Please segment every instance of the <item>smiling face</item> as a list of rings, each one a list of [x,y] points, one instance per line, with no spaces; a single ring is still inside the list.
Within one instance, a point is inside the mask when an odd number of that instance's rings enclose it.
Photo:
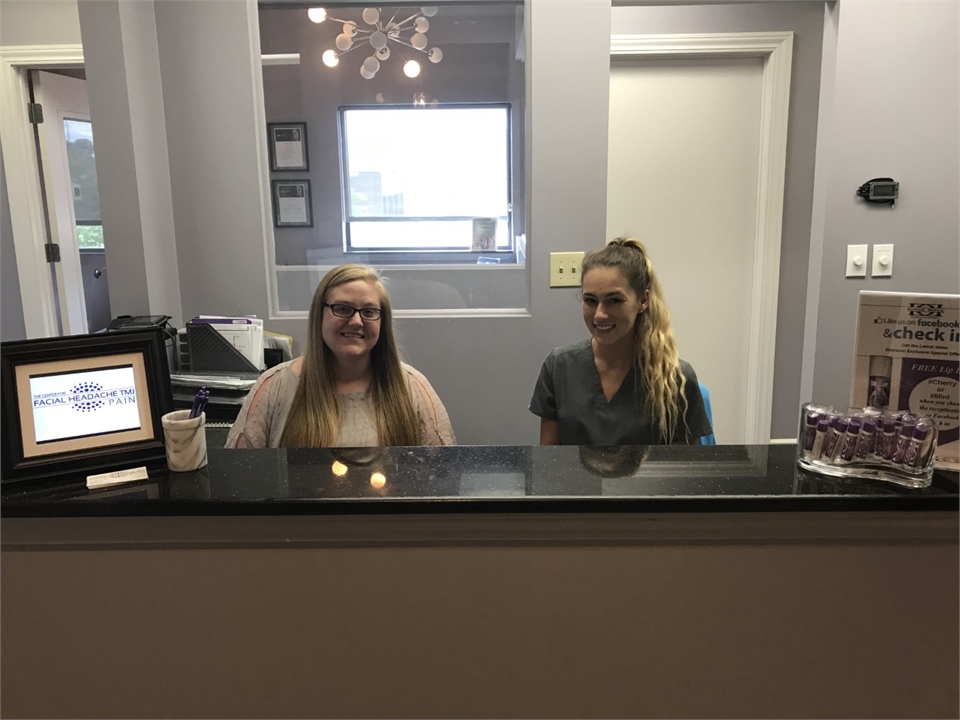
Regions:
[[[646,307],[650,290],[645,291],[643,297],[638,297],[621,271],[614,267],[597,266],[588,270],[582,277],[582,309],[584,320],[596,343],[606,346],[632,343],[637,317]]]
[[[363,320],[358,312],[348,319],[335,316],[329,307],[324,307],[322,319],[322,338],[339,362],[352,362],[369,359],[370,353],[379,340],[382,318],[377,320]],[[357,309],[382,307],[380,295],[374,282],[367,280],[355,280],[332,288],[326,294],[325,303],[329,305],[338,304],[347,305]]]

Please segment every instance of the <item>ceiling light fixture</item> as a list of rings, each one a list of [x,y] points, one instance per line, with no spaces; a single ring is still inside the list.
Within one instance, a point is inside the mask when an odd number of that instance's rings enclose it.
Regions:
[[[438,8],[429,6],[421,8],[405,19],[396,20],[405,8],[397,8],[387,21],[381,9],[369,7],[362,10],[362,20],[368,27],[359,27],[356,22],[341,20],[328,15],[324,8],[312,8],[308,10],[308,17],[314,24],[329,20],[342,24],[342,31],[335,39],[336,50],[330,49],[324,51],[321,57],[324,64],[329,67],[338,66],[340,57],[349,52],[368,45],[374,52],[361,63],[360,74],[366,79],[372,79],[380,69],[380,63],[391,56],[391,43],[424,53],[432,63],[439,63],[443,57],[443,51],[438,47],[427,48],[428,42],[426,33],[430,26],[430,18],[436,15]],[[416,78],[422,69],[417,61],[404,59],[398,47],[398,52],[404,60],[403,71],[407,77]],[[403,37],[407,31],[411,35]]]

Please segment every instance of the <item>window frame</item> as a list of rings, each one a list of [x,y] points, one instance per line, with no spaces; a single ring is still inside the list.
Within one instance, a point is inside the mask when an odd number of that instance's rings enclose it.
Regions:
[[[338,106],[338,120],[341,192],[341,215],[343,231],[343,246],[345,254],[377,254],[402,253],[411,255],[452,254],[477,254],[469,247],[447,246],[435,247],[413,246],[395,246],[387,248],[372,248],[354,247],[351,241],[351,222],[389,222],[393,223],[435,221],[472,221],[475,216],[410,216],[406,217],[396,216],[355,217],[349,216],[350,174],[348,155],[348,141],[345,118],[346,112],[353,110],[369,111],[407,109],[413,112],[429,112],[432,108],[412,108],[406,104],[353,105]],[[474,103],[448,103],[440,105],[439,109],[503,109],[506,114],[506,150],[507,232],[509,245],[483,252],[488,255],[507,255],[516,253],[516,239],[513,232],[514,222],[513,214],[514,202],[512,129],[513,131],[513,108],[511,102],[478,102]]]

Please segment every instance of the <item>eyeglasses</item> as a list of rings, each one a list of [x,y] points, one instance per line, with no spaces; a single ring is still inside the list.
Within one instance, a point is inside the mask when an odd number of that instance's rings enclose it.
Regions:
[[[328,303],[324,303],[324,307],[329,308],[334,316],[342,318],[352,318],[354,314],[359,313],[361,318],[368,321],[375,321],[380,319],[382,314],[381,308],[368,307],[358,308],[345,304],[336,303],[332,304]]]

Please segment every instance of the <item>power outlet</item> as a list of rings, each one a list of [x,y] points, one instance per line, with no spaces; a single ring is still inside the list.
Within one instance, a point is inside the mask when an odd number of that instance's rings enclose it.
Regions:
[[[550,287],[579,287],[581,283],[581,264],[585,252],[559,252],[550,254]]]

